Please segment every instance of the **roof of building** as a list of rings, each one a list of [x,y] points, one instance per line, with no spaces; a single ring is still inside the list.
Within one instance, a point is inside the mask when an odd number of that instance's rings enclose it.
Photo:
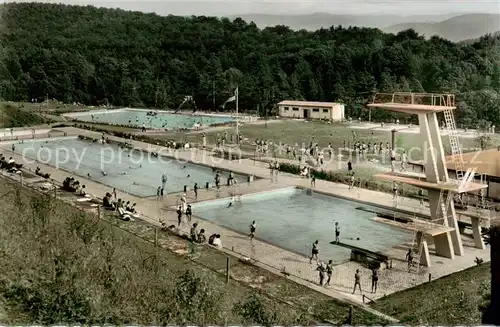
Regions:
[[[479,151],[465,153],[462,155],[464,164],[464,169],[466,170],[469,168],[476,168],[476,173],[494,177],[500,177],[500,149],[494,148],[496,149],[490,149]],[[455,171],[455,166],[451,156],[447,156],[445,159],[446,161],[448,170]],[[421,160],[418,161],[410,162],[412,164],[421,166],[425,163]]]
[[[340,103],[326,102],[320,102],[302,101],[298,101],[286,100],[281,102],[277,104],[279,105],[298,106],[317,107],[332,107],[334,106],[341,105]]]

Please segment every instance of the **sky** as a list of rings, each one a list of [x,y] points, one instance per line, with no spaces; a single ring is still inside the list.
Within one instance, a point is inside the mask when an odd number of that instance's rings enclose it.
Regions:
[[[45,2],[84,5],[88,4],[100,7],[117,8],[147,12],[154,12],[160,15],[191,15],[224,16],[253,13],[280,14],[302,14],[313,13],[356,14],[360,15],[369,14],[394,14],[403,16],[416,15],[436,15],[473,12],[500,14],[500,0],[439,0],[435,1],[429,0],[388,0],[384,1],[370,0],[331,0],[327,1],[315,0],[262,0],[258,1],[240,0],[215,1],[211,0],[186,0],[182,1],[160,0],[107,0],[103,1],[93,0],[39,0],[36,2]],[[3,0],[7,2],[15,2],[11,0]],[[21,0],[16,2],[26,2]]]

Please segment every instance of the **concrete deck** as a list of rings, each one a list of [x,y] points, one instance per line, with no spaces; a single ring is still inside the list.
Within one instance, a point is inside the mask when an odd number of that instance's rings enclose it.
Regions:
[[[319,277],[314,264],[309,264],[308,253],[300,254],[291,252],[264,242],[257,238],[252,241],[240,234],[199,218],[194,212],[194,221],[198,221],[201,228],[205,229],[208,235],[216,232],[221,234],[224,250],[239,256],[248,257],[256,260],[257,264],[273,272],[286,271],[297,281],[340,300],[361,304],[363,299],[359,293],[351,295],[356,269],[360,269],[362,276],[361,284],[364,291],[369,290],[371,286],[370,271],[357,262],[348,262],[335,266],[331,286],[327,288],[320,288],[317,284]],[[474,265],[474,257],[481,257],[485,262],[489,261],[489,247],[485,250],[475,249],[472,241],[468,236],[463,236],[465,255],[452,260],[434,256],[433,244],[429,244],[433,264],[431,268],[422,267],[418,275],[407,272],[407,265],[403,258],[411,244],[406,244],[386,250],[386,254],[394,259],[393,269],[380,271],[379,278],[378,293],[369,295],[373,300],[381,297],[428,281],[428,273],[435,279]],[[177,158],[195,163],[218,167],[222,169],[254,175],[265,179],[249,183],[241,183],[239,193],[244,194],[292,186],[310,187],[310,181],[297,176],[280,173],[276,181],[270,181],[269,169],[254,164],[253,160],[230,161],[214,157],[208,152],[196,149],[172,152]],[[164,200],[158,202],[155,198],[140,198],[123,192],[118,197],[136,203],[142,219],[160,227],[159,219],[163,220],[169,224],[176,224],[177,220],[176,213],[168,207],[178,203],[180,194],[168,194]],[[315,191],[389,209],[394,209],[394,201],[391,194],[356,188],[350,191],[347,185],[316,180]],[[428,214],[428,208],[419,205],[419,201],[400,197],[397,204],[397,209],[422,214]],[[71,174],[40,163],[26,164],[26,168],[32,170],[39,166],[43,173],[49,173],[54,180],[61,182]],[[85,184],[88,193],[101,197],[112,188],[80,177],[75,177]],[[69,135],[83,135],[100,139],[101,133],[73,128],[62,128]],[[199,189],[198,201],[218,198],[215,190]],[[136,141],[130,141],[135,148],[149,151],[157,151],[162,147]],[[332,239],[328,240],[320,240],[320,260],[329,260],[321,257],[321,246],[329,246],[334,236],[334,226],[330,226],[332,230]],[[225,187],[221,187],[220,197],[228,197],[232,189]],[[7,155],[11,147],[0,143]],[[109,136],[110,140],[124,142],[121,138]],[[181,228],[186,232],[190,230],[186,222]],[[188,198],[194,202],[193,192],[188,192]],[[17,162],[21,162],[20,155],[13,155]]]

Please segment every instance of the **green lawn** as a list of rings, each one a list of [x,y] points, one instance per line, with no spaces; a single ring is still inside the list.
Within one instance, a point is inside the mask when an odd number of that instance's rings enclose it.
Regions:
[[[271,122],[267,124],[257,124],[253,125],[247,124],[240,127],[240,133],[251,142],[257,139],[271,141],[276,144],[288,144],[293,146],[295,144],[308,146],[310,141],[317,142],[320,148],[326,148],[330,142],[335,151],[344,147],[344,142],[352,144],[353,140],[353,130],[356,134],[356,140],[367,143],[386,143],[391,141],[391,135],[390,131],[374,131],[366,129],[353,129],[343,124],[328,124],[321,122],[305,122],[299,121],[287,120],[278,122]],[[409,154],[409,160],[418,160],[422,159],[422,155],[420,151],[411,149],[421,149],[422,145],[422,141],[419,134],[401,133],[397,133],[396,140],[396,145],[401,149],[405,149]],[[157,137],[162,140],[169,139],[184,140],[200,145],[202,137],[200,133],[176,134],[172,133]],[[472,138],[461,138],[462,145],[464,149],[478,148],[479,143]],[[223,131],[207,132],[207,142],[214,145],[217,135],[223,136]],[[500,135],[493,135],[490,147],[500,145]],[[449,152],[449,140],[447,136],[443,136],[442,138],[445,151]],[[242,149],[253,153],[254,147],[247,144],[243,144]],[[285,157],[286,153],[282,152],[275,153],[277,157]],[[235,133],[235,127],[227,129],[228,134]],[[368,156],[373,158],[380,159],[378,156]]]
[[[483,265],[465,270],[404,291],[393,294],[378,300],[372,307],[398,319],[404,324],[413,325],[476,325],[481,323],[481,312],[479,308],[484,303],[484,296],[490,293],[490,264]]]

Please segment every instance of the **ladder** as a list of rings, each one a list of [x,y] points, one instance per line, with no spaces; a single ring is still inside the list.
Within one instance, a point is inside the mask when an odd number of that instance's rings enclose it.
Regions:
[[[420,266],[420,259],[423,245],[424,235],[422,231],[417,231],[414,235],[411,248],[413,255],[413,262],[409,267],[409,271],[414,270],[416,274],[418,274]]]
[[[445,123],[449,138],[451,150],[452,161],[454,165],[457,179],[457,183],[461,183],[460,182],[464,175],[464,166],[462,154],[462,151],[460,147],[459,138],[456,130],[456,126],[452,110],[447,108],[444,112]]]
[[[441,206],[442,217],[443,219],[447,217],[447,211],[450,206],[453,196],[452,192],[443,190],[441,190],[440,195],[439,201]],[[445,195],[446,192],[446,199],[444,199]]]

